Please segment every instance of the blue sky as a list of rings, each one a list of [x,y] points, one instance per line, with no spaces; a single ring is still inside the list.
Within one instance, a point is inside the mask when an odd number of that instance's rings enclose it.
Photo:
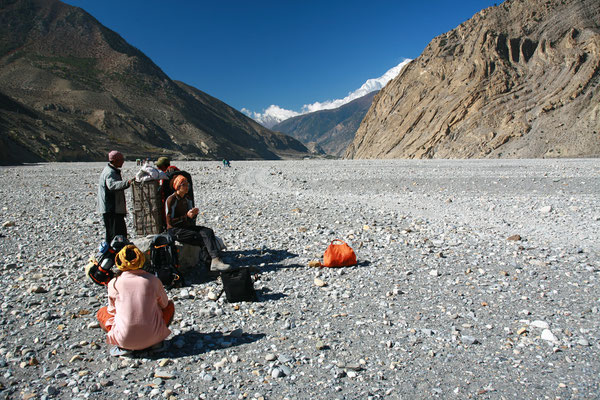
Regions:
[[[290,110],[300,110],[303,105],[345,97],[371,78],[377,78],[406,59],[415,59],[434,37],[456,27],[482,9],[502,2],[482,0],[440,1],[358,1],[350,0],[256,1],[114,0],[67,0],[66,3],[83,8],[106,26],[120,34],[124,39],[145,53],[171,78],[185,82],[225,102],[239,110],[244,108],[258,113],[274,104]]]

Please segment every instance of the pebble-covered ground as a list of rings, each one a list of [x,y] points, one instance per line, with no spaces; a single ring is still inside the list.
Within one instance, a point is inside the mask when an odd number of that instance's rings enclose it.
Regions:
[[[232,162],[232,167],[224,170],[219,162],[174,162],[192,174],[201,223],[212,228],[230,246],[226,258],[238,266],[250,266],[260,271],[256,280],[259,302],[229,304],[224,295],[215,301],[221,283],[196,270],[188,274],[185,287],[168,291],[175,301],[176,315],[165,351],[112,358],[94,314],[106,301],[106,290],[85,277],[83,267],[103,237],[103,227],[95,211],[96,187],[103,163],[50,164],[0,168],[0,398],[122,399],[153,398],[184,399],[411,399],[415,398],[538,399],[600,398],[600,160],[576,160],[378,161],[330,161]],[[321,258],[329,242],[337,237],[346,241],[356,250],[359,266],[327,269],[309,267],[309,262]],[[138,169],[133,162],[125,163],[124,177],[132,177]],[[132,217],[128,217],[129,231],[133,235]]]

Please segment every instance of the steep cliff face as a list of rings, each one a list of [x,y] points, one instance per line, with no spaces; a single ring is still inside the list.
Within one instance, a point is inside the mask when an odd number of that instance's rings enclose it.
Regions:
[[[0,3],[0,134],[0,144],[19,151],[10,151],[1,162],[96,160],[104,159],[108,150],[118,148],[129,157],[155,157],[163,155],[180,158],[203,159],[274,159],[290,156],[300,157],[308,154],[306,148],[296,140],[279,135],[261,126],[226,104],[196,89],[173,81],[143,53],[81,9],[67,5],[57,0],[6,0]]]
[[[508,0],[500,5],[483,10],[455,29],[434,39],[419,57],[413,61],[378,94],[345,154],[346,158],[523,158],[600,156],[600,2],[596,0]]]

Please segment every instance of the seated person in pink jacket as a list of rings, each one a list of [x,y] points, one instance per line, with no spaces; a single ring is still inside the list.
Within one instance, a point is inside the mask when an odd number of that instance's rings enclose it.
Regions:
[[[155,276],[141,269],[145,262],[144,254],[135,245],[127,245],[116,255],[115,264],[120,271],[108,284],[108,307],[102,307],[96,314],[101,327],[107,333],[107,343],[117,346],[111,350],[111,354],[116,356],[126,354],[128,350],[138,350],[162,346],[162,342],[171,332],[167,327],[171,323],[174,313],[174,303],[170,301],[160,280]]]

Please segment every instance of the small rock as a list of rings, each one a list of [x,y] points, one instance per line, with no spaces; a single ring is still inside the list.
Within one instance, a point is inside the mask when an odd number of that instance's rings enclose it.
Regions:
[[[288,366],[284,365],[282,365],[279,367],[284,375],[285,376],[289,376],[291,374],[291,370]]]
[[[545,329],[542,331],[541,338],[542,339],[550,342],[557,343],[558,341],[557,337],[548,329]]]
[[[318,260],[311,260],[310,262],[309,260],[308,266],[311,267],[319,267],[321,266],[321,262]]]
[[[268,353],[265,357],[265,360],[268,361],[273,361],[277,359],[277,356],[276,355],[272,353]]]
[[[89,387],[90,392],[100,392],[102,390],[102,386],[98,383],[94,383]]]
[[[162,379],[172,379],[176,376],[174,374],[164,370],[158,369],[154,371],[154,377]]]
[[[56,396],[54,395],[58,394],[58,389],[53,386],[49,385],[44,390],[44,392],[51,396]]]
[[[314,284],[319,287],[323,287],[327,285],[324,281],[318,278],[315,278],[314,280]]]
[[[41,286],[33,286],[29,288],[29,292],[32,293],[38,293],[36,294],[46,293],[49,291],[47,290]]]
[[[13,227],[15,226],[15,222],[13,221],[5,221],[2,225],[3,228],[9,227]]]
[[[278,368],[274,368],[271,373],[271,376],[274,378],[278,378],[284,376],[283,372]]]
[[[214,291],[210,290],[207,295],[208,299],[214,301],[216,301],[218,298],[217,294]]]
[[[434,276],[436,277],[441,275],[437,269],[434,269],[429,271],[429,275]]]
[[[160,367],[164,367],[172,362],[171,361],[170,359],[161,359],[158,364]]]
[[[539,212],[543,214],[547,214],[551,212],[552,210],[552,206],[545,206],[541,208],[540,207]]]
[[[329,348],[329,346],[325,344],[325,343],[321,341],[317,341],[316,345],[316,349],[319,350],[325,350]]]
[[[519,241],[521,240],[521,236],[517,234],[513,235],[512,235],[507,238],[508,241]]]
[[[362,370],[362,366],[358,363],[349,363],[345,365],[344,364],[344,369],[345,368],[349,370],[358,371]]]
[[[227,362],[227,358],[225,357],[219,361],[215,363],[214,364],[214,368],[217,369],[223,368]]]
[[[470,345],[477,344],[480,342],[475,337],[467,335],[462,335],[461,337],[461,341],[463,344]]]
[[[590,346],[589,341],[583,338],[580,338],[577,342],[578,345],[583,346],[585,347]]]
[[[549,328],[549,324],[547,322],[539,320],[536,320],[532,322],[531,321],[530,326],[541,329],[547,329]]]
[[[235,338],[239,338],[242,337],[243,333],[243,329],[239,328],[234,330],[228,335]]]
[[[82,355],[75,355],[70,359],[69,363],[73,363],[75,361],[84,359],[80,356]]]

